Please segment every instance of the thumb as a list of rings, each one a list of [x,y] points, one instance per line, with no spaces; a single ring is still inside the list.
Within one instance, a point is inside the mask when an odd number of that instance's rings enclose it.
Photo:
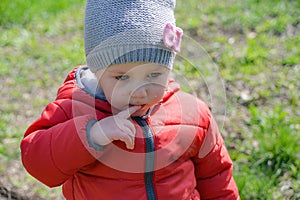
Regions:
[[[122,111],[117,114],[118,117],[126,119],[130,117],[131,115],[132,114],[137,111],[137,110],[141,108],[141,106],[131,106],[133,107],[129,107],[128,109]]]

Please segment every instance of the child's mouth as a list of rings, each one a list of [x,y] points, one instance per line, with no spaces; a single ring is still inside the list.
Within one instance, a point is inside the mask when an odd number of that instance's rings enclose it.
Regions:
[[[136,105],[132,104],[129,104],[129,107],[138,106],[139,106],[141,110],[142,109],[147,105],[145,104]]]

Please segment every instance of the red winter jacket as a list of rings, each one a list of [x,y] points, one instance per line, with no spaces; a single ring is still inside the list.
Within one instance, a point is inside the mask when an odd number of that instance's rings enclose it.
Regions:
[[[128,150],[123,142],[116,141],[104,147],[90,145],[88,139],[91,122],[104,118],[111,115],[111,110],[108,102],[93,97],[77,86],[75,78],[76,67],[67,77],[64,84],[59,88],[57,98],[44,109],[40,118],[29,127],[21,143],[22,160],[25,167],[31,175],[50,187],[63,185],[63,193],[67,200],[120,200],[124,199],[129,200],[170,200],[213,199],[232,200],[239,199],[238,190],[232,175],[232,162],[228,154],[213,118],[208,107],[201,101],[190,95],[180,91],[176,83],[171,81],[160,104],[155,107],[147,118],[137,117],[132,120],[137,130],[134,150]]]

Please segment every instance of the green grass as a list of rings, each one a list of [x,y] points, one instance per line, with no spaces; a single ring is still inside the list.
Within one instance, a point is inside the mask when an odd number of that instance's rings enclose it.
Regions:
[[[67,0],[51,1],[42,1],[36,0],[24,1],[18,0],[11,2],[7,0],[2,0],[0,10],[1,15],[0,22],[1,26],[9,26],[18,24],[27,26],[26,25],[31,23],[38,19],[46,20],[50,17],[55,17],[65,10],[69,10],[71,7],[81,5],[83,1],[79,0],[71,1]]]
[[[200,96],[209,101],[212,97],[217,98],[223,91],[215,91],[218,95],[207,94],[207,85],[211,76],[221,76],[225,84],[226,104],[214,105],[218,108],[226,106],[226,119],[221,129],[231,156],[235,166],[234,174],[242,199],[300,199],[300,114],[299,110],[300,104],[300,2],[295,0],[282,1],[278,0],[243,0],[207,1],[177,0],[176,16],[178,26],[182,27],[186,36],[190,36],[198,45],[191,47],[193,53],[183,50],[175,66],[176,76],[180,78],[184,90]],[[1,49],[0,66],[1,93],[0,118],[0,177],[7,175],[11,183],[20,193],[37,194],[47,199],[58,199],[60,191],[48,189],[27,174],[22,167],[20,161],[19,143],[28,125],[39,116],[41,111],[48,102],[53,100],[57,89],[64,79],[67,72],[75,66],[84,63],[83,32],[84,2],[78,0],[36,1],[38,0],[24,1],[18,0],[14,1],[2,0],[0,4],[0,45]],[[12,163],[17,163],[17,167],[12,168]],[[10,171],[16,176],[8,176]],[[220,113],[216,112],[218,118]]]
[[[244,147],[241,149],[237,149],[231,152],[232,158],[238,162],[243,160],[244,164],[238,164],[236,175],[237,175],[237,181],[239,184],[244,199],[259,199],[263,197],[266,199],[294,199],[299,198],[299,191],[297,191],[300,183],[298,173],[299,167],[300,151],[300,147],[299,143],[300,139],[299,135],[300,127],[299,128],[300,119],[295,118],[284,110],[282,106],[264,109],[262,111],[261,107],[250,106],[249,110],[251,115],[247,124],[247,134],[239,144]]]

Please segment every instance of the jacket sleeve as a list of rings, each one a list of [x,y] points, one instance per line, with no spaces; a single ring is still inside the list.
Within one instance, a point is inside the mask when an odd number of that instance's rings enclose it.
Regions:
[[[202,199],[210,199],[235,200],[240,199],[237,187],[232,174],[233,172],[233,165],[223,141],[222,137],[219,132],[217,125],[212,116],[210,114],[210,123],[205,136],[204,140],[200,149],[199,153],[194,160],[195,166],[195,174],[197,182],[197,188],[199,192]]]
[[[86,114],[84,115],[79,115],[72,118],[59,106],[61,105],[56,102],[49,104],[42,113],[41,117],[32,124],[27,130],[24,137],[21,142],[21,153],[23,165],[30,174],[43,183],[50,187],[59,186],[72,176],[75,173],[83,167],[96,161],[96,157],[101,153],[90,147],[89,147],[86,135],[86,127],[89,121],[94,119],[93,115]]]

